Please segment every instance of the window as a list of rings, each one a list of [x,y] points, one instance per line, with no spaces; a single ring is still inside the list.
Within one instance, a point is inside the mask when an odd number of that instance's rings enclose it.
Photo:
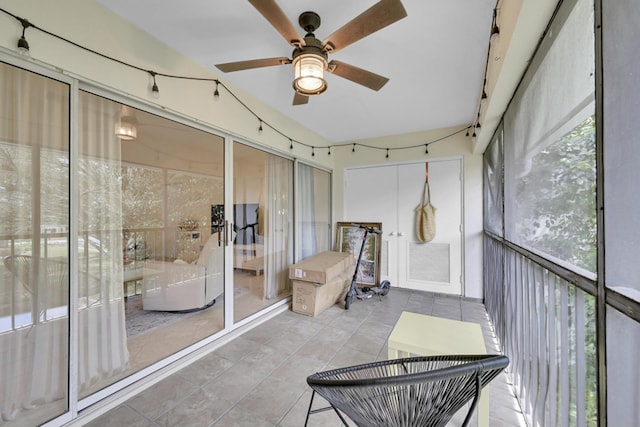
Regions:
[[[546,36],[504,118],[505,236],[508,240],[545,255],[575,271],[595,277],[596,269],[595,149],[594,100],[595,87],[594,76],[595,63],[594,58],[593,4],[587,0],[567,3],[555,19],[555,27]]]

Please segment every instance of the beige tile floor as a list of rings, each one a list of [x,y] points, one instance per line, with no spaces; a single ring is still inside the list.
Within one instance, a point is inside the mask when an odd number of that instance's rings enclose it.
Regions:
[[[498,352],[492,329],[483,304],[464,299],[393,288],[389,294],[380,301],[376,298],[364,301],[356,300],[348,311],[336,305],[314,318],[287,311],[274,317],[137,395],[88,424],[90,426],[214,426],[218,427],[227,426],[303,426],[311,395],[305,380],[307,376],[317,371],[385,359],[387,355],[386,341],[402,311],[407,311],[478,323],[482,325],[488,352]],[[503,374],[490,384],[490,426],[495,427],[524,426],[520,410],[514,398],[507,373]],[[311,415],[309,426],[340,426],[341,422],[333,411]],[[462,416],[456,416],[450,425],[461,425]]]

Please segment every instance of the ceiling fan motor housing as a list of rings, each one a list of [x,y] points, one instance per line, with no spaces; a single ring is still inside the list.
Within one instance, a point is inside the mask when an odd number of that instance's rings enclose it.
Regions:
[[[299,25],[308,33],[313,33],[316,29],[320,27],[321,21],[321,17],[316,13],[311,11],[307,11],[300,14],[299,19]]]

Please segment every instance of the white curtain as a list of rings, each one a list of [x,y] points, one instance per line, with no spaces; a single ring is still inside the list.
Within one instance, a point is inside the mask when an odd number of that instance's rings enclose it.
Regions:
[[[287,160],[274,155],[269,155],[267,159],[266,183],[265,194],[267,203],[263,214],[264,219],[265,279],[265,290],[264,295],[265,299],[272,299],[277,297],[280,292],[284,292],[289,287],[288,270],[290,262],[291,221],[292,213],[290,196],[292,184],[291,162]]]
[[[81,95],[79,183],[80,199],[79,236],[69,236],[70,221],[69,86],[33,73],[0,63],[0,200],[4,201],[0,214],[1,255],[8,260],[0,265],[1,290],[0,294],[0,421],[20,420],[21,411],[30,410],[29,421],[37,424],[67,410],[69,367],[69,251],[79,250],[78,292],[80,343],[78,359],[80,392],[87,394],[99,380],[107,379],[127,368],[129,355],[127,351],[122,287],[123,269],[121,227],[120,142],[113,135],[118,105],[87,94]]]
[[[79,386],[81,397],[96,391],[91,387],[101,380],[107,379],[128,368],[129,355],[127,345],[123,291],[122,209],[121,168],[121,143],[114,133],[115,123],[119,120],[121,105],[88,93],[81,92],[79,113],[79,231],[78,240],[80,269],[79,278]]]
[[[297,214],[298,230],[300,234],[298,238],[299,254],[301,260],[317,253],[316,218],[316,214],[314,182],[315,181],[314,168],[310,166],[302,164],[298,164],[298,186],[297,190],[298,206]]]
[[[0,268],[1,281],[0,305],[0,420],[8,421],[16,419],[22,411],[36,408],[51,401],[59,414],[66,409],[68,366],[68,290],[69,158],[69,86],[9,65],[0,63],[0,198],[4,207],[0,210],[0,244],[5,262]],[[58,265],[55,276],[48,274],[47,266]],[[24,262],[20,268],[16,258],[19,254]]]

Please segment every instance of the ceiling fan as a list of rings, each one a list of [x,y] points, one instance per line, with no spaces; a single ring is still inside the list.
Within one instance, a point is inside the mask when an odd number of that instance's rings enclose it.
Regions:
[[[320,25],[320,17],[317,13],[309,11],[302,13],[299,17],[299,24],[307,33],[304,38],[300,37],[297,31],[278,5],[275,0],[248,0],[294,48],[292,58],[282,57],[259,59],[217,64],[217,68],[224,72],[231,72],[278,65],[293,64],[295,77],[293,82],[294,94],[293,105],[307,104],[309,96],[322,94],[328,87],[324,77],[325,70],[376,91],[380,90],[390,79],[343,62],[334,60],[328,61],[328,55],[342,49],[359,40],[407,16],[406,12],[400,0],[381,0],[337,30],[323,41],[316,39],[314,32]]]

